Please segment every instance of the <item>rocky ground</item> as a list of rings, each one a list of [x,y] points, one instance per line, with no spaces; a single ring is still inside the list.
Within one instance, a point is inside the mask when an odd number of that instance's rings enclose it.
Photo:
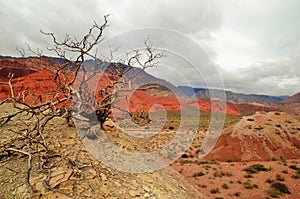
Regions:
[[[197,158],[189,158],[185,159],[181,159],[171,166],[185,177],[189,183],[195,186],[201,193],[206,194],[206,198],[247,198],[251,199],[258,198],[269,198],[274,197],[295,199],[300,198],[300,184],[299,175],[295,169],[296,168],[300,169],[300,159],[271,161],[267,161],[235,162],[202,161]],[[274,182],[284,183],[288,187],[290,194],[281,193],[274,191],[271,187]],[[259,171],[247,172],[246,169],[257,164],[262,165],[264,171]]]
[[[257,113],[251,116],[245,116],[239,122],[226,128],[219,138],[217,143],[212,151],[202,159],[198,159],[199,147],[196,142],[187,150],[185,154],[171,166],[180,173],[202,193],[208,194],[207,198],[268,198],[272,197],[287,198],[300,198],[300,149],[299,145],[300,135],[300,125],[299,116],[292,115],[282,112],[271,112],[267,113]],[[283,183],[288,189],[290,193],[285,193],[279,192],[273,189],[274,183]]]
[[[58,119],[50,122],[44,134],[45,138],[48,142],[51,149],[51,157],[49,162],[43,163],[42,151],[32,155],[32,166],[29,179],[30,185],[33,191],[33,198],[154,198],[205,198],[205,195],[200,193],[179,174],[170,167],[167,167],[161,170],[153,172],[141,174],[126,173],[107,167],[102,163],[94,158],[87,150],[80,140],[75,128],[67,126],[64,120]],[[28,157],[23,154],[18,154],[8,157],[1,156],[0,167],[0,183],[1,187],[0,192],[0,198],[29,198],[30,196],[27,190],[25,177],[28,163]],[[19,129],[22,124],[20,120],[15,120],[0,129],[0,143],[2,148],[12,136],[18,137],[14,130]],[[46,170],[40,167],[42,163],[47,166],[50,170]],[[7,109],[2,109],[1,114],[11,110],[7,106]],[[32,151],[37,150],[28,148],[27,151]],[[32,121],[24,121],[29,124]]]
[[[157,171],[139,174],[121,172],[105,165],[104,163],[94,158],[82,142],[75,128],[67,126],[65,120],[58,118],[51,121],[45,130],[44,136],[51,151],[46,162],[43,152],[34,145],[25,149],[30,152],[39,151],[32,154],[32,166],[29,180],[33,198],[163,198],[196,198],[269,198],[273,197],[286,198],[300,198],[299,192],[300,188],[300,158],[288,159],[278,153],[273,160],[262,159],[258,160],[238,161],[228,158],[222,161],[211,159],[199,159],[198,154],[210,120],[210,114],[203,113],[197,134],[192,144],[184,154],[170,166]],[[251,128],[255,135],[259,133],[263,135],[263,129],[273,133],[286,139],[290,133],[298,139],[299,135],[298,130],[299,118],[288,114],[276,112],[245,117],[239,122],[240,118],[236,116],[226,116],[225,127],[232,129],[231,125],[242,127],[240,132],[235,132],[238,136],[249,135]],[[28,156],[20,153],[10,156],[6,156],[0,153],[0,198],[30,198],[26,184],[26,172],[28,168]],[[145,151],[149,153],[149,149],[158,149],[174,138],[173,134],[178,126],[178,113],[172,111],[163,127],[162,133],[156,134],[151,138],[151,142],[138,142],[138,139],[132,139],[127,135],[122,135],[124,129],[117,127],[112,121],[106,124],[106,133],[110,140],[122,149],[130,151]],[[24,115],[1,128],[0,139],[1,152],[12,137],[17,139],[23,135],[16,129],[21,130],[23,125],[30,125],[33,121],[24,119]],[[1,107],[1,114],[12,111],[10,106]],[[280,192],[273,187],[279,184],[287,189]],[[280,134],[276,134],[279,124],[281,129]],[[291,146],[293,150],[297,152],[297,146]],[[219,157],[217,152],[213,151],[214,157]],[[147,132],[147,125],[143,129]],[[221,156],[227,156],[225,152]],[[245,125],[247,130],[243,131]],[[90,140],[94,141],[93,136]],[[248,151],[252,150],[251,146]]]

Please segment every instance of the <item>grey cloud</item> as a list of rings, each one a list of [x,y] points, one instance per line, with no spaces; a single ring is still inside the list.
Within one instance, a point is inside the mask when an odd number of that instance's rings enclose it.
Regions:
[[[157,0],[151,1],[147,0],[143,1],[135,0],[118,1],[90,0],[83,1],[79,0],[65,1],[35,0],[27,1],[23,0],[13,1],[6,1],[2,0],[0,16],[0,27],[4,30],[0,35],[1,45],[0,54],[5,54],[16,55],[15,47],[23,47],[25,42],[32,44],[34,46],[43,46],[50,43],[45,37],[39,33],[40,28],[46,31],[54,32],[59,36],[64,36],[66,32],[71,35],[78,36],[82,35],[95,19],[101,24],[103,15],[108,14],[112,14],[110,21],[111,26],[107,30],[107,35],[118,34],[136,28],[148,26],[155,26],[174,29],[189,34],[201,33],[203,37],[208,38],[209,31],[214,30],[219,28],[222,21],[222,13],[223,3],[215,0],[211,1],[206,0],[204,1],[192,0],[188,2],[184,1],[179,1]]]
[[[300,56],[291,56],[288,58],[283,60],[273,61],[268,61],[259,62],[255,64],[248,68],[241,69],[237,71],[229,73],[230,72],[224,72],[224,81],[227,89],[235,91],[240,91],[248,93],[256,93],[276,95],[290,95],[299,92],[300,78],[300,61]]]
[[[225,26],[240,35],[251,38],[259,45],[259,48],[253,49],[248,49],[248,52],[260,57],[278,57],[285,53],[289,53],[294,47],[300,43],[299,39],[300,31],[300,20],[296,20],[300,18],[300,1],[296,0],[285,1],[277,0],[266,0],[264,1],[244,1],[230,8],[226,13]]]
[[[216,33],[215,41],[217,45],[216,60],[220,59],[218,62],[222,68],[224,81],[227,89],[240,92],[269,94],[280,95],[284,94],[288,95],[299,92],[300,76],[300,42],[299,38],[300,32],[300,11],[300,2],[296,0],[287,1],[273,0],[260,1],[256,0],[246,0],[233,4],[227,5],[224,14],[224,22],[219,35]],[[246,65],[238,65],[243,63]]]
[[[46,47],[50,44],[50,40],[40,33],[40,30],[48,31],[56,33],[60,38],[64,37],[67,32],[71,35],[78,36],[84,33],[94,20],[101,21],[104,15],[96,0],[92,0],[82,1],[78,0],[68,1],[44,1],[34,0],[30,1],[20,0],[18,1],[2,1],[1,5],[0,22],[0,27],[4,30],[0,35],[1,45],[0,54],[17,55],[15,49],[16,47],[20,48],[24,47],[25,42],[34,47]]]
[[[194,33],[199,31],[208,30],[214,30],[219,28],[221,24],[222,20],[222,13],[223,7],[222,2],[213,0],[214,1],[204,1],[192,0],[188,2],[184,1],[155,0],[156,1],[136,1],[132,4],[126,2],[124,6],[124,11],[131,13],[128,18],[129,20],[142,26],[159,26],[166,27],[181,31],[185,33]],[[131,6],[134,4],[136,6]]]
[[[50,39],[41,34],[40,30],[55,32],[57,36],[61,38],[67,33],[78,37],[85,33],[94,20],[101,23],[104,14],[112,14],[109,21],[110,25],[105,35],[106,38],[134,29],[149,26],[168,28],[182,32],[198,42],[211,41],[219,42],[219,52],[211,46],[208,50],[213,59],[218,59],[218,54],[228,55],[230,60],[243,62],[242,58],[249,59],[245,61],[255,63],[247,68],[240,68],[226,71],[223,64],[219,62],[227,88],[236,91],[251,93],[292,94],[298,90],[300,72],[299,68],[300,58],[300,42],[299,38],[300,32],[300,0],[283,1],[279,0],[246,0],[242,1],[208,0],[171,1],[167,0],[112,0],[108,1],[100,0],[69,0],[65,1],[35,0],[17,0],[13,1],[1,0],[0,19],[0,39],[1,43],[0,50],[0,55],[18,55],[15,49],[25,47],[24,42],[30,43],[32,47],[46,47],[50,45]],[[216,34],[227,29],[230,34],[221,34],[221,38],[211,37]],[[197,85],[197,79],[193,80],[193,74],[190,74],[190,79]],[[189,78],[189,70],[185,70],[184,76]]]

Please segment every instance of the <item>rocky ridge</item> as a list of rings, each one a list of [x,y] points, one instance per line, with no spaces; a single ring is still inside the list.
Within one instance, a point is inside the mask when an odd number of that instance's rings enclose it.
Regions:
[[[298,158],[300,155],[300,126],[299,121],[295,116],[282,112],[270,112],[266,113],[257,113],[251,116],[244,116],[241,121],[234,125],[225,129],[221,136],[218,139],[217,143],[212,151],[207,156],[203,157],[208,160],[231,161],[265,161],[283,158],[290,159]]]

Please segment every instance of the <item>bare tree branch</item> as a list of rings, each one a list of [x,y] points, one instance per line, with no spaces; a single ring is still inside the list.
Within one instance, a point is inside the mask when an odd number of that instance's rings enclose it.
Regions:
[[[114,60],[114,56],[119,48],[110,49],[110,53],[105,61],[104,57],[99,57],[96,48],[100,48],[103,37],[104,30],[108,27],[108,20],[109,14],[104,17],[104,22],[100,25],[95,22],[82,38],[73,37],[68,34],[60,41],[54,33],[41,31],[42,35],[49,36],[54,46],[48,47],[49,52],[53,52],[60,58],[59,62],[44,68],[39,67],[48,71],[47,76],[53,85],[51,90],[46,90],[47,95],[37,92],[45,88],[29,89],[19,88],[13,73],[9,74],[8,82],[0,82],[1,85],[7,85],[9,90],[9,96],[4,100],[0,102],[0,106],[8,103],[12,103],[13,111],[3,115],[1,113],[0,122],[0,127],[4,127],[16,119],[20,120],[24,128],[19,130],[9,129],[9,133],[12,133],[11,139],[0,146],[0,158],[7,156],[9,157],[12,153],[20,153],[28,156],[28,162],[25,179],[30,198],[34,197],[33,187],[30,183],[30,173],[33,168],[32,163],[36,154],[40,157],[42,172],[47,172],[47,178],[43,183],[46,189],[62,194],[72,198],[76,198],[76,196],[49,185],[51,177],[51,167],[44,166],[51,161],[51,147],[52,141],[48,138],[50,133],[47,130],[47,124],[55,118],[66,118],[69,124],[72,119],[71,107],[73,104],[76,114],[89,115],[96,114],[98,125],[102,126],[107,119],[112,117],[112,109],[116,108],[125,113],[133,117],[133,115],[147,119],[147,114],[142,110],[138,113],[132,113],[128,110],[117,105],[128,101],[127,95],[136,90],[144,91],[158,88],[154,85],[139,87],[138,80],[146,69],[156,66],[159,62],[157,61],[164,56],[163,52],[158,50],[156,46],[147,39],[144,43],[145,47],[125,54],[125,56],[119,60]],[[29,44],[26,44],[29,52],[40,58],[43,58],[43,52],[40,48],[32,49]],[[25,50],[16,48],[23,58],[25,55]],[[68,160],[72,168],[78,167],[74,161]],[[58,155],[62,159],[67,159],[69,158]],[[101,79],[96,81],[100,74]],[[90,90],[94,86],[96,90]],[[25,122],[30,120],[30,124]]]
[[[10,148],[6,149],[8,151],[12,151],[20,153],[28,156],[28,164],[25,176],[25,182],[27,189],[30,194],[30,198],[33,198],[33,189],[31,184],[30,183],[30,174],[32,167],[32,155],[29,153],[21,150]]]

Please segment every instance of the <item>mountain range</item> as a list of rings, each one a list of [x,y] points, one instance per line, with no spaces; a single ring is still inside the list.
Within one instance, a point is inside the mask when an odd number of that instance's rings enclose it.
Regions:
[[[141,92],[136,93],[136,99],[143,100],[153,103],[158,103],[173,110],[174,109],[179,108],[179,106],[171,103],[177,103],[176,97],[177,98],[193,100],[195,102],[186,104],[185,106],[194,106],[194,104],[200,104],[199,109],[206,111],[211,111],[211,100],[218,100],[217,97],[224,93],[224,91],[218,89],[196,88],[185,86],[179,86],[177,87],[167,81],[155,77],[139,68],[126,66],[126,65],[118,63],[121,69],[128,70],[126,73],[126,78],[131,78],[136,76],[135,83],[139,85],[159,85],[160,88],[155,91]],[[8,73],[14,73],[16,91],[21,91],[25,88],[30,90],[35,90],[35,93],[40,92],[46,98],[52,85],[49,79],[50,74],[49,72],[59,64],[65,63],[66,61],[59,58],[47,57],[32,57],[24,58],[2,57],[0,55],[0,81],[8,81]],[[300,93],[296,94],[290,97],[286,96],[274,96],[251,94],[236,93],[229,91],[225,91],[227,102],[227,113],[232,114],[238,114],[245,115],[252,114],[258,111],[269,111],[277,109],[299,114],[300,110],[297,109],[294,103],[300,103]],[[88,60],[84,63],[87,68],[91,68],[95,65],[97,70],[103,70],[103,67],[107,67],[105,71],[110,72],[117,70],[116,63],[107,63],[99,61]],[[9,89],[3,84],[0,89],[1,91],[1,100],[9,95]],[[212,94],[216,99],[210,99]],[[43,78],[45,79],[43,84]]]
[[[230,102],[240,104],[245,103],[249,103],[268,104],[277,103],[281,102],[289,97],[290,96],[273,96],[265,95],[251,94],[237,93],[230,91],[225,91],[227,101]],[[197,98],[207,99],[211,99],[211,95],[217,97],[223,95],[224,91],[219,89],[196,88],[185,86],[178,86],[178,90],[179,89],[186,95],[190,97]]]
[[[120,78],[111,74],[118,69],[128,70],[125,78],[132,78],[139,74],[134,84],[140,87],[151,85],[156,85],[148,89],[137,89],[130,95],[126,95],[127,101],[121,100],[115,104],[123,109],[128,107],[131,116],[128,120],[121,117],[120,124],[125,120],[125,125],[132,120],[139,125],[142,133],[151,132],[151,126],[146,122],[149,118],[137,114],[138,122],[133,113],[150,113],[162,110],[167,121],[159,120],[163,124],[162,131],[152,136],[140,139],[122,129],[118,129],[116,123],[111,120],[107,121],[103,130],[113,144],[123,150],[142,152],[151,152],[167,143],[176,136],[186,135],[176,130],[183,120],[179,110],[201,110],[201,117],[195,138],[191,144],[181,156],[168,167],[158,171],[141,174],[124,173],[108,167],[91,155],[82,142],[88,140],[94,146],[100,140],[93,140],[86,137],[81,139],[75,128],[65,126],[64,120],[57,118],[48,123],[44,136],[47,140],[51,140],[49,146],[64,156],[55,156],[55,163],[52,168],[48,187],[54,187],[81,196],[90,198],[94,196],[106,198],[117,198],[121,196],[125,198],[213,198],[265,198],[269,198],[269,191],[273,184],[288,187],[289,195],[278,195],[293,198],[299,197],[300,155],[300,92],[290,96],[274,96],[238,93],[226,91],[227,99],[226,103],[217,98],[225,92],[217,89],[197,88],[186,86],[175,86],[165,80],[157,78],[137,68],[119,64],[121,68],[116,68],[114,63],[108,63],[98,62],[95,68],[105,74],[92,82],[98,88],[103,88],[110,82]],[[13,73],[14,77],[11,81],[16,95],[20,93],[25,101],[34,104],[38,98],[38,103],[53,99],[58,93],[57,86],[53,80],[55,68],[60,64],[65,64],[65,60],[58,58],[41,57],[17,58],[0,56],[0,101],[11,95],[9,85],[2,83],[8,81],[8,75]],[[24,180],[22,175],[12,175],[5,165],[0,171],[4,184],[0,197],[1,198],[4,189],[8,199],[13,192],[15,197],[27,197],[21,194],[28,192],[24,184],[15,184]],[[34,172],[30,180],[38,197],[49,198],[64,198],[43,186],[48,173]],[[220,137],[216,137],[210,128],[212,111],[226,113],[224,128]],[[15,139],[10,129],[24,123],[14,119],[11,124],[1,128],[1,143],[13,143],[6,138]],[[69,167],[69,159],[89,166],[80,169],[80,176],[90,176],[89,180],[78,178],[78,167]],[[13,171],[24,169],[24,156],[15,156],[11,165],[17,166]],[[200,152],[208,152],[204,142],[206,137],[210,137],[207,143],[213,142],[217,143],[206,156],[202,157]],[[91,60],[84,63],[90,70],[96,63]],[[187,123],[195,119],[192,115],[183,119]],[[4,103],[1,107],[4,114],[11,109],[4,109],[8,104]],[[24,125],[35,124],[25,117]],[[63,77],[68,78],[70,74],[67,70]],[[221,104],[226,105],[225,110]],[[18,135],[22,138],[24,133]],[[212,93],[214,98],[209,98]],[[157,125],[152,120],[151,124]],[[39,158],[34,156],[33,160]]]

